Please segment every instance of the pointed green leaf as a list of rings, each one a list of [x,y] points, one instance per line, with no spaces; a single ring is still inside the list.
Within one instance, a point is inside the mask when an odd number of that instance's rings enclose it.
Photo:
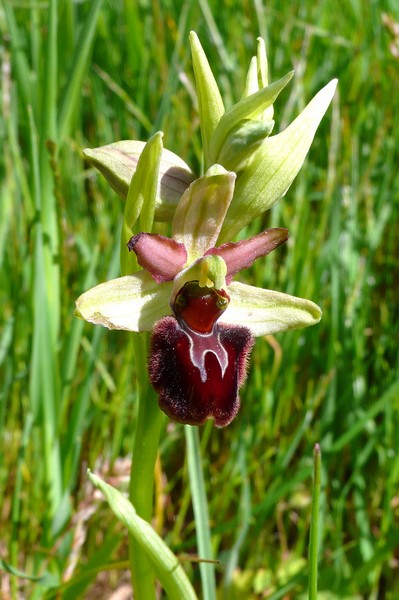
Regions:
[[[57,574],[46,571],[41,575],[37,576],[31,575],[12,566],[2,559],[0,559],[0,569],[11,574],[12,575],[21,580],[25,580],[34,582],[38,583],[44,587],[42,588],[54,588],[59,587],[60,583],[60,579]]]
[[[218,244],[233,239],[239,231],[255,218],[269,209],[285,194],[301,167],[307,154],[317,128],[331,101],[337,85],[337,80],[333,80],[320,91],[287,129],[277,135],[267,138],[262,144],[249,167],[242,171],[237,179],[234,196],[224,222]]]
[[[31,67],[30,46],[27,46],[25,40],[26,32],[19,28],[19,24],[16,18],[17,7],[11,2],[2,2],[2,8],[6,29],[8,28],[8,34],[10,49],[12,49],[13,63],[13,79],[17,81],[19,90],[23,100],[22,106],[26,107],[30,106],[34,115],[37,115],[35,94],[34,90],[37,83],[37,78],[32,78]]]
[[[89,471],[88,475],[93,485],[103,493],[111,509],[119,521],[125,525],[135,540],[146,554],[151,562],[157,577],[171,600],[197,600],[196,595],[178,559],[163,541],[148,522],[138,516],[134,507],[120,492]]]
[[[126,199],[130,183],[137,166],[138,160],[146,144],[141,141],[126,140],[92,149],[85,149],[83,152],[86,157],[102,174],[114,190],[121,198]],[[164,148],[162,151],[155,207],[155,221],[171,221],[177,204],[184,192],[195,177],[188,165],[177,155]]]
[[[246,98],[246,97],[259,91],[258,78],[257,57],[252,57],[249,68],[247,74],[245,86],[244,91],[242,98]]]
[[[231,300],[229,306],[220,318],[221,323],[247,326],[255,337],[304,327],[318,323],[322,315],[320,308],[311,301],[278,292],[255,287],[238,282],[233,282],[228,287],[228,292]]]
[[[258,84],[260,90],[268,85],[268,62],[265,43],[262,37],[257,38],[258,43],[257,50],[257,68]],[[274,108],[271,104],[263,113],[261,118],[266,121],[273,119],[274,113]]]
[[[257,59],[257,68],[258,84],[260,90],[268,85],[268,62],[265,43],[262,37],[257,38],[258,43],[256,61]]]
[[[219,162],[219,154],[223,144],[227,143],[231,133],[243,119],[251,119],[255,118],[273,104],[278,95],[284,88],[293,76],[294,72],[292,71],[276,82],[241,100],[236,104],[222,116],[215,129],[210,141],[210,154],[209,159],[211,164]]]
[[[218,161],[221,164],[227,169],[237,173],[248,166],[252,160],[255,153],[265,138],[269,136],[274,126],[274,121],[263,122],[265,121],[247,119],[240,122],[234,130],[230,134],[228,138],[223,145],[219,154]]]
[[[172,283],[157,284],[148,273],[142,271],[131,275],[119,278],[100,284],[84,293],[77,299],[75,315],[94,324],[99,324],[110,329],[118,329],[138,332],[143,331],[151,331],[157,320],[166,315],[171,315],[171,310],[168,302],[172,292]]]
[[[187,260],[188,264],[204,255],[207,250],[215,245],[225,216],[233,196],[236,174],[227,171],[219,165],[213,165],[204,176],[193,182],[184,194],[176,210],[172,226],[173,238],[178,242],[183,243],[187,251]]]
[[[245,88],[243,96],[244,98],[268,86],[268,63],[265,45],[263,38],[257,38],[258,43],[257,50],[257,56],[252,57],[247,75]],[[273,118],[273,108],[272,106],[266,111],[270,111],[270,118]]]
[[[129,210],[129,204],[131,201],[133,206],[136,198],[142,195],[144,198],[142,209],[140,213],[140,231],[151,232],[153,227],[157,192],[161,159],[163,148],[163,132],[156,132],[148,141],[139,159],[135,173],[132,178],[129,188],[125,206],[125,217]],[[126,225],[130,224],[125,218]]]
[[[191,48],[193,66],[196,84],[197,95],[203,145],[205,170],[213,164],[209,159],[211,137],[218,123],[224,112],[224,107],[222,98],[217,84],[214,77],[203,49],[195,32],[191,31],[189,37]]]
[[[73,115],[76,110],[76,104],[80,101],[83,77],[90,63],[90,55],[97,26],[97,21],[99,13],[103,0],[96,0],[91,3],[91,7],[86,19],[81,28],[76,45],[71,69],[68,75],[66,87],[61,96],[62,101],[58,126],[59,136],[59,140],[62,141],[69,135]]]
[[[151,232],[154,218],[157,191],[162,150],[163,147],[162,142],[163,132],[157,132],[146,143],[138,160],[137,166],[130,183],[126,200],[121,236],[121,271],[124,276],[138,270],[138,266],[137,261],[134,255],[129,253],[127,245],[133,234],[142,231]],[[135,225],[140,218],[138,226]]]

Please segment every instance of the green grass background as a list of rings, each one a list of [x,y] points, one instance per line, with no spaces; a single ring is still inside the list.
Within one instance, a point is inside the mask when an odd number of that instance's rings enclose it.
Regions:
[[[226,430],[215,430],[210,423],[200,431],[215,556],[223,562],[217,574],[221,599],[306,598],[313,445],[320,441],[322,456],[319,598],[386,599],[399,598],[399,270],[399,61],[394,51],[395,37],[381,19],[384,12],[399,22],[399,9],[396,0],[269,0],[174,2],[166,0],[118,1],[2,1],[0,10],[1,107],[0,202],[0,557],[3,561],[0,592],[6,598],[106,598],[127,580],[127,535],[87,483],[87,466],[121,489],[126,489],[136,416],[136,380],[132,341],[126,332],[111,332],[81,322],[73,317],[74,299],[91,285],[119,275],[119,231],[124,204],[82,157],[81,150],[124,139],[147,139],[155,130],[164,130],[164,146],[182,156],[198,174],[201,167],[201,144],[188,41],[189,30],[198,32],[228,107],[240,97],[258,34],[266,39],[272,81],[294,68],[297,75],[275,104],[276,131],[284,128],[327,81],[339,77],[338,91],[319,129],[305,165],[284,199],[243,233],[247,236],[269,226],[285,226],[290,230],[290,242],[243,274],[241,280],[315,300],[325,313],[319,326],[257,341],[239,416]],[[156,476],[155,526],[175,553],[197,553],[182,426],[169,421],[163,434]],[[185,562],[190,577],[199,590],[199,567]]]

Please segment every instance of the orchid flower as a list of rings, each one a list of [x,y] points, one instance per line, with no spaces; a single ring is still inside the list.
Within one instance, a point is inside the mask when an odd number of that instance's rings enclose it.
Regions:
[[[197,178],[182,159],[162,147],[161,134],[156,134],[146,145],[137,141],[124,141],[84,152],[90,161],[102,172],[112,186],[126,201],[121,259],[125,276],[101,284],[83,294],[76,302],[76,315],[88,321],[110,328],[138,332],[152,332],[149,362],[149,374],[152,385],[159,394],[159,405],[168,416],[182,423],[199,426],[211,417],[217,427],[227,426],[236,415],[240,407],[239,390],[245,380],[249,356],[256,337],[315,324],[321,319],[321,309],[311,301],[251,286],[234,280],[235,276],[287,240],[289,232],[281,228],[267,230],[247,240],[233,242],[234,237],[252,220],[266,211],[285,194],[303,163],[319,123],[331,101],[336,85],[335,79],[319,92],[288,128],[273,137],[273,102],[291,78],[292,72],[269,86],[267,79],[267,63],[263,40],[259,39],[257,56],[251,61],[244,95],[238,103],[226,110],[204,53],[196,35],[192,32],[190,36],[204,150],[205,175]],[[151,232],[154,220],[172,222],[171,239]],[[142,230],[137,230],[136,224],[146,199],[151,207],[151,219],[140,219]],[[135,254],[137,261],[129,271],[126,246]],[[150,154],[149,145],[159,150]]]
[[[135,252],[142,271],[104,283],[83,294],[76,302],[77,314],[87,321],[114,329],[152,332],[149,366],[150,379],[159,396],[159,405],[169,417],[183,423],[198,425],[212,417],[219,428],[231,422],[239,408],[239,388],[245,379],[247,362],[253,343],[253,338],[317,323],[321,317],[321,310],[312,302],[274,291],[261,289],[232,280],[236,274],[273,250],[288,238],[287,229],[269,229],[248,240],[216,246],[225,216],[232,201],[236,175],[215,164],[204,176],[194,181],[184,193],[176,209],[172,225],[172,239],[156,234],[140,233],[132,237],[128,244],[129,249]]]

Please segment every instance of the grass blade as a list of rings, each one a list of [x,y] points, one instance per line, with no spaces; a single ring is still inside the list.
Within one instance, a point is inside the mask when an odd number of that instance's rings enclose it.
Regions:
[[[198,551],[200,558],[212,560],[213,557],[209,521],[209,515],[202,464],[198,427],[185,426],[185,430],[188,464],[190,485],[193,502],[193,506],[197,539]],[[213,563],[200,562],[200,568],[202,587],[203,600],[216,600],[215,567]]]
[[[316,444],[314,450],[314,474],[312,500],[311,526],[310,533],[309,556],[309,600],[317,600],[318,559],[318,555],[319,535],[320,535],[319,526],[320,497],[321,481],[321,454],[319,444]]]
[[[97,21],[99,13],[103,0],[96,0],[92,3],[90,11],[82,28],[78,41],[77,41],[70,74],[68,78],[68,83],[63,95],[63,99],[59,113],[58,128],[58,140],[62,143],[70,132],[72,119],[78,101],[81,97],[81,88],[84,75],[88,67],[90,54],[96,29]]]
[[[170,550],[147,521],[139,517],[133,506],[122,494],[89,471],[88,475],[92,483],[102,491],[116,517],[124,524],[150,560],[162,585],[166,591],[170,600],[196,600],[196,595],[176,556]],[[143,596],[139,597],[144,600]]]

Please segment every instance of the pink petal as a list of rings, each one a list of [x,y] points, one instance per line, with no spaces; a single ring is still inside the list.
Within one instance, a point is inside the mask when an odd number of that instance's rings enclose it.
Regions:
[[[210,248],[205,255],[218,255],[226,261],[227,269],[227,275],[226,280],[229,285],[234,275],[243,269],[250,267],[255,260],[268,254],[288,239],[288,230],[284,228],[273,228],[265,231],[249,239],[233,243],[229,242],[219,247]]]
[[[174,240],[158,234],[140,233],[131,238],[127,245],[130,251],[134,251],[136,253],[139,265],[149,272],[153,279],[158,283],[162,283],[173,280],[176,275],[182,270],[187,260],[187,253],[183,244],[179,243]]]

